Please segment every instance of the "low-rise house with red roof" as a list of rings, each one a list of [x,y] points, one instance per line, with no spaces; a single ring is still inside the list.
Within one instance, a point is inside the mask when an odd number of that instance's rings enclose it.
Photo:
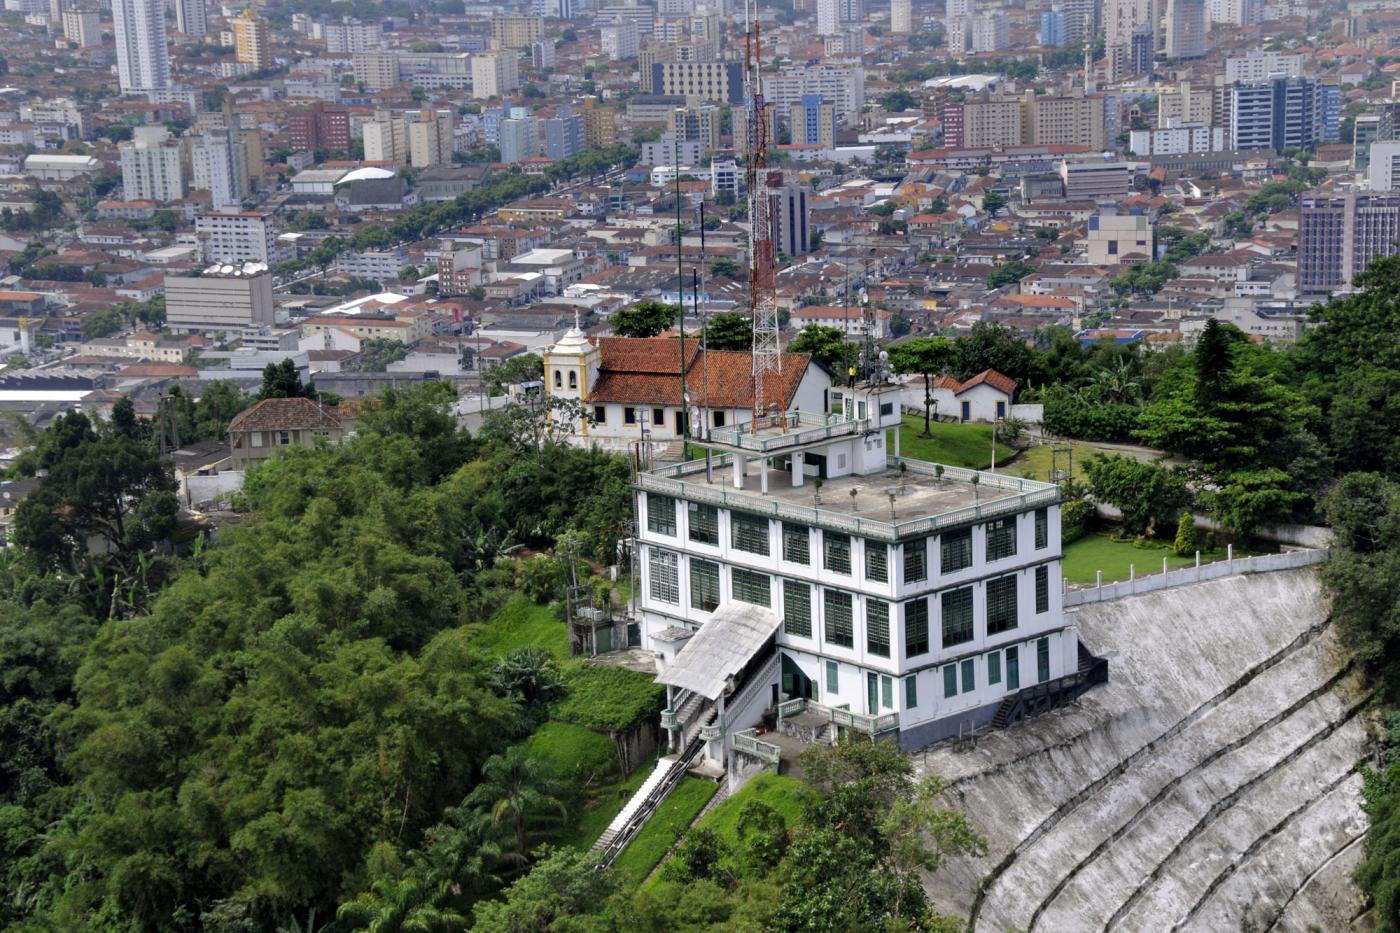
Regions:
[[[625,450],[640,442],[663,446],[702,432],[751,422],[755,400],[751,353],[740,351],[701,351],[698,341],[669,338],[600,338],[594,343],[576,325],[543,355],[546,393],[552,398],[579,404],[584,418],[575,427],[573,439],[578,443]],[[831,410],[832,373],[806,353],[782,353],[779,374],[764,386],[765,409],[779,413],[796,410],[820,414]]]
[[[960,421],[992,422],[1007,417],[1010,413],[1017,384],[1015,380],[993,369],[987,369],[963,382],[946,375],[933,380],[930,388],[936,411],[940,416],[951,414]],[[921,377],[915,377],[907,384],[905,404],[923,406],[924,383]]]
[[[273,456],[279,449],[296,444],[339,443],[349,431],[335,408],[306,398],[268,398],[235,415],[229,427],[230,461],[232,470],[244,470]]]

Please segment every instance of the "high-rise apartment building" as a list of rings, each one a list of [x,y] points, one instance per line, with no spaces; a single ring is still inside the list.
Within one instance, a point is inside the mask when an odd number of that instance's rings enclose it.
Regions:
[[[353,75],[357,84],[370,91],[391,89],[400,83],[400,65],[398,56],[395,52],[383,50],[373,50],[352,54]]]
[[[1371,143],[1368,164],[1368,177],[1370,190],[1377,192],[1393,191],[1400,187],[1400,141],[1386,140]]]
[[[587,148],[607,148],[617,144],[617,127],[616,112],[612,109],[601,105],[596,97],[584,98],[582,106],[584,125],[585,144]]]
[[[140,93],[165,91],[170,88],[171,80],[164,17],[164,3],[159,0],[113,0],[112,6],[119,86],[123,93]]]
[[[600,31],[600,43],[602,52],[611,61],[629,60],[638,57],[640,46],[640,39],[635,22],[625,20],[603,26]]]
[[[890,29],[893,34],[909,34],[913,32],[912,9],[912,0],[891,0]]]
[[[1007,17],[1001,11],[979,15],[973,20],[971,48],[974,53],[1000,52],[1009,48],[1010,37]]]
[[[1265,82],[1233,85],[1231,99],[1231,140],[1235,149],[1270,149],[1279,152],[1287,148],[1313,150],[1323,136],[1322,95],[1318,81],[1306,78],[1276,76]]]
[[[517,163],[526,158],[541,154],[538,121],[532,117],[505,119],[500,125],[498,132],[498,146],[502,161],[508,163]]]
[[[62,23],[65,40],[82,48],[87,48],[101,45],[102,36],[98,11],[92,10],[80,10],[70,9],[63,12]]]
[[[698,101],[735,104],[744,102],[743,65],[738,61],[717,62],[672,61],[655,63],[652,67],[652,79],[653,93],[660,95],[679,96]]]
[[[1354,123],[1353,169],[1361,173],[1368,170],[1372,144],[1376,142],[1387,141],[1395,138],[1393,118],[1390,110],[1382,109],[1376,112],[1357,116]]]
[[[365,124],[363,130],[366,161],[380,161],[404,164],[417,168],[427,167],[451,162],[455,117],[453,111],[425,109],[398,113],[377,112],[374,120]]]
[[[234,37],[236,61],[254,70],[261,70],[271,67],[272,63],[270,30],[267,21],[257,14],[251,6],[232,20],[232,29]]]
[[[1039,23],[1039,41],[1042,46],[1053,48],[1066,44],[1066,21],[1064,12],[1059,10],[1050,10],[1041,13]]]
[[[810,248],[808,189],[804,184],[786,184],[770,193],[770,215],[773,225],[772,237],[776,250],[791,257],[807,254]]]
[[[543,154],[551,159],[557,160],[566,159],[583,151],[585,147],[584,119],[582,115],[570,112],[564,107],[556,116],[542,121],[543,135]]]
[[[1183,81],[1175,90],[1163,91],[1158,95],[1158,126],[1164,128],[1181,123],[1215,125],[1214,112],[1214,89],[1210,87],[1199,87]]]
[[[226,210],[238,208],[248,193],[247,180],[248,174],[247,153],[237,130],[216,129],[206,132],[191,149],[193,184],[195,189],[209,191],[214,210]]]
[[[213,212],[196,218],[195,225],[196,236],[200,243],[204,261],[224,263],[257,262],[274,265],[279,258],[276,240],[278,233],[270,214],[248,211],[234,212]]]
[[[124,198],[129,201],[144,200],[163,202],[179,200],[185,196],[182,151],[178,140],[172,139],[163,125],[135,127],[132,140],[121,144],[119,148]]]
[[[806,145],[819,145],[824,149],[835,149],[836,110],[833,104],[816,95],[804,95],[799,101],[791,105],[789,109],[790,134],[792,143]]]
[[[1346,193],[1341,195],[1305,197],[1300,201],[1297,278],[1299,291],[1309,296],[1353,291],[1355,278],[1376,258],[1395,255],[1400,249],[1400,195],[1388,193]]]
[[[1203,57],[1206,53],[1207,14],[1205,0],[1167,0],[1165,48],[1168,59],[1183,59]]]
[[[347,19],[338,23],[328,23],[323,26],[323,33],[327,47],[327,52],[331,54],[348,54],[371,51],[382,48],[384,41],[382,25],[378,22],[364,23]]]
[[[721,120],[720,108],[713,105],[698,105],[689,107],[675,109],[671,115],[670,131],[675,134],[677,140],[683,142],[698,142],[702,147],[702,151],[713,151],[720,146]],[[736,114],[740,112],[737,107],[732,113]]]
[[[512,51],[500,51],[473,56],[471,60],[472,82],[472,97],[484,100],[502,97],[516,90],[519,86],[518,63],[516,53]]]
[[[850,127],[856,123],[865,103],[864,69],[859,65],[817,64],[784,68],[775,75],[768,75],[764,84],[766,99],[778,104],[781,113],[805,96],[820,96],[834,105],[837,122]]]
[[[945,35],[949,52],[953,54],[963,54],[971,51],[972,35],[972,21],[975,9],[975,0],[946,0]]]
[[[1132,74],[1141,74],[1150,70],[1153,54],[1157,46],[1158,17],[1160,13],[1156,0],[1103,0],[1103,24],[1106,46],[1105,52],[1109,62],[1111,76],[1115,79]]]
[[[205,4],[205,0],[176,0],[175,5],[177,29],[184,34],[192,38],[204,37],[208,32],[207,10]]]
[[[1019,145],[1023,143],[1024,129],[1024,108],[1020,98],[994,98],[986,94],[966,100],[961,106],[961,139],[947,140],[945,131],[945,139],[950,147],[991,148]]]
[[[543,31],[543,18],[538,16],[510,13],[493,15],[491,23],[491,36],[492,48],[498,50],[516,50],[528,48],[533,42],[540,41]]]
[[[1225,62],[1225,81],[1230,84],[1238,83],[1251,84],[1264,83],[1274,76],[1297,77],[1302,76],[1303,58],[1302,54],[1290,54],[1280,52],[1257,50],[1240,57],[1228,57]]]
[[[1218,25],[1251,26],[1258,25],[1264,18],[1264,0],[1208,0],[1208,11],[1210,22]]]
[[[1104,106],[1103,97],[1096,95],[1084,95],[1081,91],[1062,96],[1038,95],[1028,92],[1023,99],[1025,111],[1022,142],[1036,145],[1082,145],[1094,150],[1104,150],[1112,140],[1105,136]]]
[[[350,114],[348,108],[318,101],[308,107],[293,109],[288,112],[288,132],[291,148],[300,151],[323,149],[349,154],[351,147]]]

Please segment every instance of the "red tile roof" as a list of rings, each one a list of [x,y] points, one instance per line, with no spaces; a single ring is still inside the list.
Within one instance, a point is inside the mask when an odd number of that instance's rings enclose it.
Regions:
[[[589,401],[645,405],[678,405],[682,402],[680,372],[680,341],[667,338],[605,338],[599,342],[603,351],[598,379],[589,396]],[[751,408],[754,402],[754,385],[751,354],[743,351],[713,351],[703,354],[687,340],[686,353],[688,366],[685,381],[692,403],[721,408]],[[810,354],[783,353],[778,384],[779,405],[784,411],[792,405],[798,388],[811,362]]]
[[[1013,394],[1017,386],[1017,381],[993,369],[987,369],[969,379],[957,390],[958,394],[984,383],[1008,395]]]
[[[341,422],[332,409],[327,409],[315,401],[305,398],[270,398],[261,401],[236,415],[229,426],[229,431],[278,430],[289,430],[313,428],[341,428]]]

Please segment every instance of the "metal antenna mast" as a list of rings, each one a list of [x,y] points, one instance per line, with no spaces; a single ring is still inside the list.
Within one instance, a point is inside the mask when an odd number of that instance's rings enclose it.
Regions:
[[[753,341],[752,358],[754,385],[753,418],[755,425],[769,407],[781,405],[779,382],[781,359],[776,291],[776,268],[772,217],[771,190],[782,186],[782,172],[769,172],[767,168],[768,117],[762,89],[761,27],[758,17],[758,0],[746,0],[747,37],[746,54],[749,88],[745,173],[750,227],[749,262]]]

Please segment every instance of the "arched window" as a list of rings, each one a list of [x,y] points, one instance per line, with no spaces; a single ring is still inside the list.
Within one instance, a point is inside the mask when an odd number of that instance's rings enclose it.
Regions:
[[[553,378],[554,387],[558,388],[562,387],[562,372],[556,369]]]
[[[577,389],[578,387],[577,371],[570,371],[568,375],[569,389]]]

